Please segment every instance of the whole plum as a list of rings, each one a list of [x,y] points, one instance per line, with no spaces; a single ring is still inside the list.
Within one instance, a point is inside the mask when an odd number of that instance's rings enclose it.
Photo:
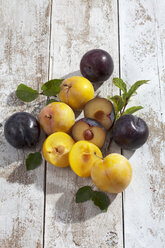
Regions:
[[[82,75],[90,81],[95,83],[100,82],[106,81],[111,75],[113,71],[114,67],[113,61],[112,58],[109,53],[101,49],[95,49],[88,51],[82,58],[80,64],[80,68]]]
[[[121,116],[116,122],[113,128],[113,138],[114,140],[121,148],[131,150],[135,150],[140,147],[145,143],[147,139],[149,134],[149,130],[147,125],[145,121],[142,119],[137,117],[130,114],[126,114],[126,115]]]
[[[6,122],[4,128],[4,133],[5,137],[9,144],[16,148],[30,147],[34,146],[38,142],[40,134],[40,126],[38,122],[34,116],[26,112],[18,112],[9,117],[9,118]]]

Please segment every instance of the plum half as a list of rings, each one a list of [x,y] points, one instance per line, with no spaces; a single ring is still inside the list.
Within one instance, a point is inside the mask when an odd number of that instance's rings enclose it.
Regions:
[[[129,150],[135,150],[140,147],[146,142],[149,135],[149,131],[148,127],[146,123],[143,119],[137,117],[130,114],[128,114],[120,117],[116,122],[113,128],[113,139],[121,148]]]
[[[100,148],[103,146],[106,138],[106,129],[99,123],[95,120],[88,118],[82,118],[75,123],[72,128],[72,136],[75,141],[85,140],[90,142],[96,145]]]
[[[115,118],[115,113],[113,105],[110,101],[105,98],[97,97],[88,102],[85,106],[84,111],[84,116],[88,118],[91,118],[96,120],[100,123],[105,127],[105,129],[109,130],[112,126],[114,122]]]
[[[35,145],[36,145],[39,140],[40,132],[40,126],[38,122],[34,116],[26,112],[18,112],[9,117],[9,118],[6,122],[4,128],[4,133],[5,137],[9,144],[16,148],[31,147]]]
[[[114,66],[112,58],[109,53],[101,49],[95,49],[88,51],[82,58],[80,64],[80,68],[82,75],[90,81],[94,83],[106,81],[111,75],[113,72]]]

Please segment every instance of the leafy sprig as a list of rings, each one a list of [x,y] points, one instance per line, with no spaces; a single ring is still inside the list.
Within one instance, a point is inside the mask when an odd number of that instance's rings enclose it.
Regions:
[[[19,84],[16,91],[16,95],[21,101],[25,102],[29,102],[33,101],[38,98],[39,95],[44,95],[48,97],[55,96],[60,92],[60,86],[62,82],[65,79],[52,79],[54,80],[50,80],[43,84],[41,88],[42,92],[39,93],[38,91],[31,88],[24,84]],[[56,101],[55,99],[50,99],[49,101],[51,102]]]
[[[137,92],[136,92],[139,87],[144,84],[147,84],[149,80],[142,80],[135,82],[128,91],[127,86],[125,82],[120,78],[113,78],[112,83],[116,86],[121,90],[121,95],[116,95],[111,97],[109,96],[106,97],[113,102],[115,110],[115,120],[114,124],[122,115],[128,114],[132,114],[143,108],[142,106],[135,106],[128,108],[127,107],[128,104],[133,95],[137,94]],[[110,135],[110,139],[108,147],[108,151],[109,150],[113,139],[113,127],[112,127]]]
[[[110,206],[110,201],[107,195],[103,192],[99,191],[95,191],[89,186],[84,186],[77,191],[76,196],[76,203],[81,203],[90,200],[92,200],[95,205],[99,207],[102,211],[107,211],[109,204]]]
[[[116,95],[112,97],[108,96],[107,98],[113,102],[115,109],[115,117],[116,115],[115,122],[121,116],[125,114],[132,114],[143,108],[142,106],[134,106],[127,109],[126,109],[129,102],[132,96],[137,93],[136,91],[141,85],[146,84],[147,84],[149,80],[142,80],[135,82],[128,91],[127,86],[125,82],[120,78],[113,78],[113,84],[119,88],[121,90],[122,94],[120,95]]]

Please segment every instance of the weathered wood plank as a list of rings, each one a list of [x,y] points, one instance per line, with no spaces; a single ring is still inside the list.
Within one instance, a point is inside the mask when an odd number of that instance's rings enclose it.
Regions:
[[[25,104],[17,100],[15,96],[15,91],[19,83],[24,83],[38,90],[42,82],[47,80],[49,31],[49,18],[50,8],[48,0],[39,1],[9,0],[1,0],[0,3],[0,82],[0,158],[0,247],[7,248],[16,248],[42,247],[43,239],[43,229],[44,195],[43,191],[44,183],[44,164],[39,168],[34,171],[26,172],[24,161],[27,155],[31,150],[17,150],[10,146],[6,141],[3,134],[3,129],[5,121],[13,112],[22,111],[33,112],[36,116],[40,108],[39,100],[29,104]]]
[[[90,179],[79,178],[68,168],[57,168],[49,164],[47,167],[46,196],[45,241],[45,248],[56,247],[62,248],[87,247],[115,247],[122,248],[122,206],[120,193],[114,200],[112,195],[111,197],[113,201],[107,213],[102,213],[90,202],[78,205],[75,202],[75,193],[80,186],[92,184]],[[59,0],[53,1],[52,14],[52,28],[50,74],[50,78],[59,78],[68,77],[72,75],[80,75],[79,70],[79,65],[82,55],[89,50],[95,48],[103,48],[111,53],[115,64],[114,76],[118,76],[119,67],[118,66],[118,33],[117,10],[117,5],[116,1],[95,0],[93,1],[85,0],[78,1],[70,0],[69,1]],[[112,78],[103,84],[103,86],[98,89],[102,96],[113,95],[117,91],[112,86]]]
[[[124,151],[125,156],[131,156],[130,161],[133,168],[133,180],[130,186],[125,193],[124,204],[125,226],[125,248],[139,248],[154,247],[165,248],[165,175],[164,171],[165,151],[165,82],[164,54],[165,42],[165,15],[164,17],[165,2],[153,0],[149,1],[140,0],[132,1],[128,0],[124,1],[120,0],[119,11],[120,22],[121,74],[122,78],[130,84],[140,79],[151,79],[150,83],[138,90],[138,94],[130,104],[143,105],[144,109],[136,115],[141,117],[148,123],[150,131],[150,136],[147,143],[141,148],[137,150],[134,154]]]

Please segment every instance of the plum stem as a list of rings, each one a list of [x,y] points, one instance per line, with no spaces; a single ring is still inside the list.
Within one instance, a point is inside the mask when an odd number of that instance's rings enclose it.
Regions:
[[[122,111],[121,110],[120,117],[124,114],[126,107],[128,103],[128,99],[126,98],[125,104]],[[110,149],[113,139],[112,131],[111,130],[111,134],[109,142],[107,149],[110,150]]]
[[[63,84],[64,88],[66,88],[67,92],[66,90],[66,95],[67,105],[69,102],[69,91],[72,86],[71,85]]]
[[[104,159],[96,154],[96,152],[94,152],[94,155],[102,160],[104,160]]]
[[[126,97],[126,101],[122,111],[121,110],[120,117],[124,114],[124,112],[128,103],[128,99]],[[109,142],[107,149],[110,150],[110,149],[113,139],[112,131],[111,130],[111,134]]]
[[[111,135],[108,146],[108,149],[109,151],[113,140],[113,137]]]
[[[52,119],[52,115],[45,115],[45,118]]]
[[[110,131],[110,137],[108,145],[107,150],[111,150],[110,149],[113,139],[113,126],[112,129]]]
[[[63,86],[69,89],[73,87],[71,85],[63,84]]]
[[[126,97],[126,101],[122,111],[120,115],[121,117],[123,115],[125,110],[128,103],[128,99]]]

